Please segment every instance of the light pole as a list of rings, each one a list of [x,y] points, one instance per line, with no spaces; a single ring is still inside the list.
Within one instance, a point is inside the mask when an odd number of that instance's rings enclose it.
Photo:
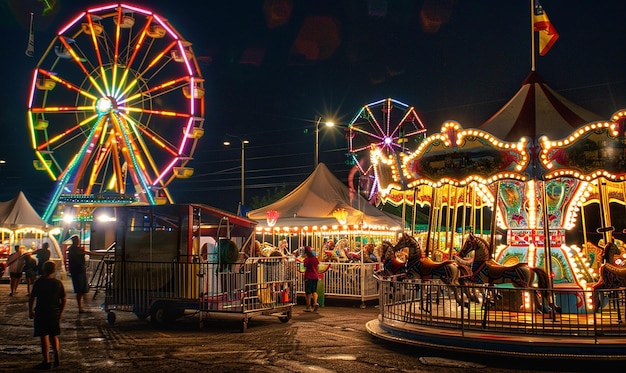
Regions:
[[[319,126],[322,119],[321,117],[318,117],[315,123],[315,152],[314,165],[314,169],[317,168],[319,161]],[[330,121],[325,122],[325,127],[332,127],[334,126],[334,122]]]
[[[250,143],[249,141],[241,138],[237,136],[230,135],[226,135],[235,138],[239,140],[241,144],[241,194],[240,205],[244,207],[245,195],[245,145]],[[225,141],[223,143],[226,147],[231,145],[230,141]]]

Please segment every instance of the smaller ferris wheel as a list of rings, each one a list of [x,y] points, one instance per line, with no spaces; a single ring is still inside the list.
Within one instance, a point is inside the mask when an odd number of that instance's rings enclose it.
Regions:
[[[386,98],[363,106],[349,123],[347,136],[349,145],[349,151],[355,163],[349,177],[350,188],[354,190],[354,175],[359,173],[359,189],[363,191],[363,195],[370,201],[374,201],[376,197],[376,189],[378,184],[370,158],[370,150],[373,148],[381,150],[385,156],[394,158],[399,163],[398,154],[410,151],[411,141],[425,137],[427,130],[417,113],[415,108],[392,98]]]
[[[48,174],[57,184],[43,220],[49,220],[62,195],[94,195],[109,193],[132,196],[138,201],[150,204],[174,203],[167,187],[174,179],[193,176],[193,169],[188,165],[204,132],[204,82],[191,45],[165,18],[149,10],[121,3],[87,9],[76,16],[58,31],[39,61],[33,73],[28,106],[28,123],[35,157],[34,167]]]

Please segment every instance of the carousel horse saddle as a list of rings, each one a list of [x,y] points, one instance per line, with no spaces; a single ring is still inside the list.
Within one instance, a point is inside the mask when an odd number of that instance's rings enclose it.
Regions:
[[[497,262],[493,260],[487,260],[484,265],[487,267],[489,276],[491,278],[498,278],[502,277],[505,272],[516,269],[520,267],[526,267],[529,265],[526,263],[518,263],[514,265],[504,265]]]
[[[427,276],[431,275],[441,269],[449,267],[451,265],[457,265],[453,260],[449,260],[442,262],[436,262],[429,258],[425,257],[420,259],[420,269],[419,271],[422,276]]]

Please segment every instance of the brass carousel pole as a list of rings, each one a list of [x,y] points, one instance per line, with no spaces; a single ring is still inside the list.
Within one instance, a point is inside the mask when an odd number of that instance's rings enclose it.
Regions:
[[[429,255],[431,244],[432,231],[435,219],[434,214],[435,216],[435,206],[436,190],[438,190],[434,187],[432,187],[431,196],[431,205],[429,213],[428,230],[426,239],[426,243],[425,254],[427,258]]]
[[[456,231],[456,227],[458,219],[458,193],[459,188],[455,186],[454,199],[454,209],[452,221],[452,231],[450,239],[449,254],[449,259],[452,259],[453,254],[454,246]]]
[[[415,230],[417,211],[417,188],[413,188],[413,203],[412,218],[412,222],[411,231],[412,235],[415,235]]]
[[[464,236],[465,237],[466,220],[467,210],[467,204],[468,190],[469,186],[465,184],[463,191],[463,212],[461,220],[462,220],[462,225],[461,234],[462,240]]]
[[[543,218],[544,240],[544,269],[548,275],[549,281],[549,288],[553,288],[552,269],[552,261],[550,243],[550,231],[548,214],[547,183],[545,180],[541,184],[543,185],[542,196],[542,212]]]

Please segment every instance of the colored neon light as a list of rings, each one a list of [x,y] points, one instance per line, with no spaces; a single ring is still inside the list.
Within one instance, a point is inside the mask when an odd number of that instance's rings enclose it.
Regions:
[[[64,31],[66,31],[82,18],[82,17],[87,13],[83,12],[81,14],[67,24],[65,27],[61,28],[58,34],[60,36],[66,32]]]
[[[42,69],[38,69],[39,72],[44,75],[58,83],[66,87],[79,93],[84,96],[89,98],[93,100],[97,100],[97,97],[84,90],[77,86],[59,77],[55,74],[49,71]]]
[[[145,38],[147,32],[149,28],[153,17],[149,17],[146,22],[146,23],[139,36],[128,63],[127,63],[122,76],[119,83],[118,90],[113,94],[117,97],[119,93],[123,87],[126,80],[129,72],[132,65],[138,53]]]
[[[31,108],[33,103],[36,86],[36,84],[38,73],[38,69],[35,69],[33,73],[33,78],[31,86],[31,90],[29,95],[28,106],[29,110]]]
[[[154,17],[159,23],[160,25],[166,29],[166,30],[171,36],[173,38],[176,40],[179,40],[179,38],[178,34],[171,29],[168,25],[167,22],[163,21],[159,16],[155,14]]]
[[[145,96],[151,93],[155,92],[164,88],[167,88],[179,83],[188,79],[189,78],[185,76],[174,80],[171,80],[151,88],[149,90],[135,94],[135,95],[130,96],[123,100],[118,100],[119,105],[128,103],[140,97]]]
[[[186,118],[190,117],[190,114],[186,113],[180,113],[168,111],[156,110],[152,110],[140,108],[127,107],[123,107],[118,109],[121,111],[130,112],[144,113],[149,114],[160,115],[168,117],[181,117]]]
[[[104,69],[104,65],[102,59],[101,53],[100,52],[96,34],[93,27],[93,23],[91,14],[87,14],[87,18],[89,26],[91,33],[91,37],[98,61],[99,66],[101,75],[104,82],[106,94],[110,96],[110,90],[108,85],[108,81],[106,73]]]
[[[97,115],[93,115],[93,116],[87,118],[82,121],[75,126],[57,135],[46,142],[41,144],[37,147],[37,150],[41,151],[53,144],[64,137],[68,134],[73,132],[77,129],[83,126],[87,123],[92,121],[93,120],[97,117]]]

